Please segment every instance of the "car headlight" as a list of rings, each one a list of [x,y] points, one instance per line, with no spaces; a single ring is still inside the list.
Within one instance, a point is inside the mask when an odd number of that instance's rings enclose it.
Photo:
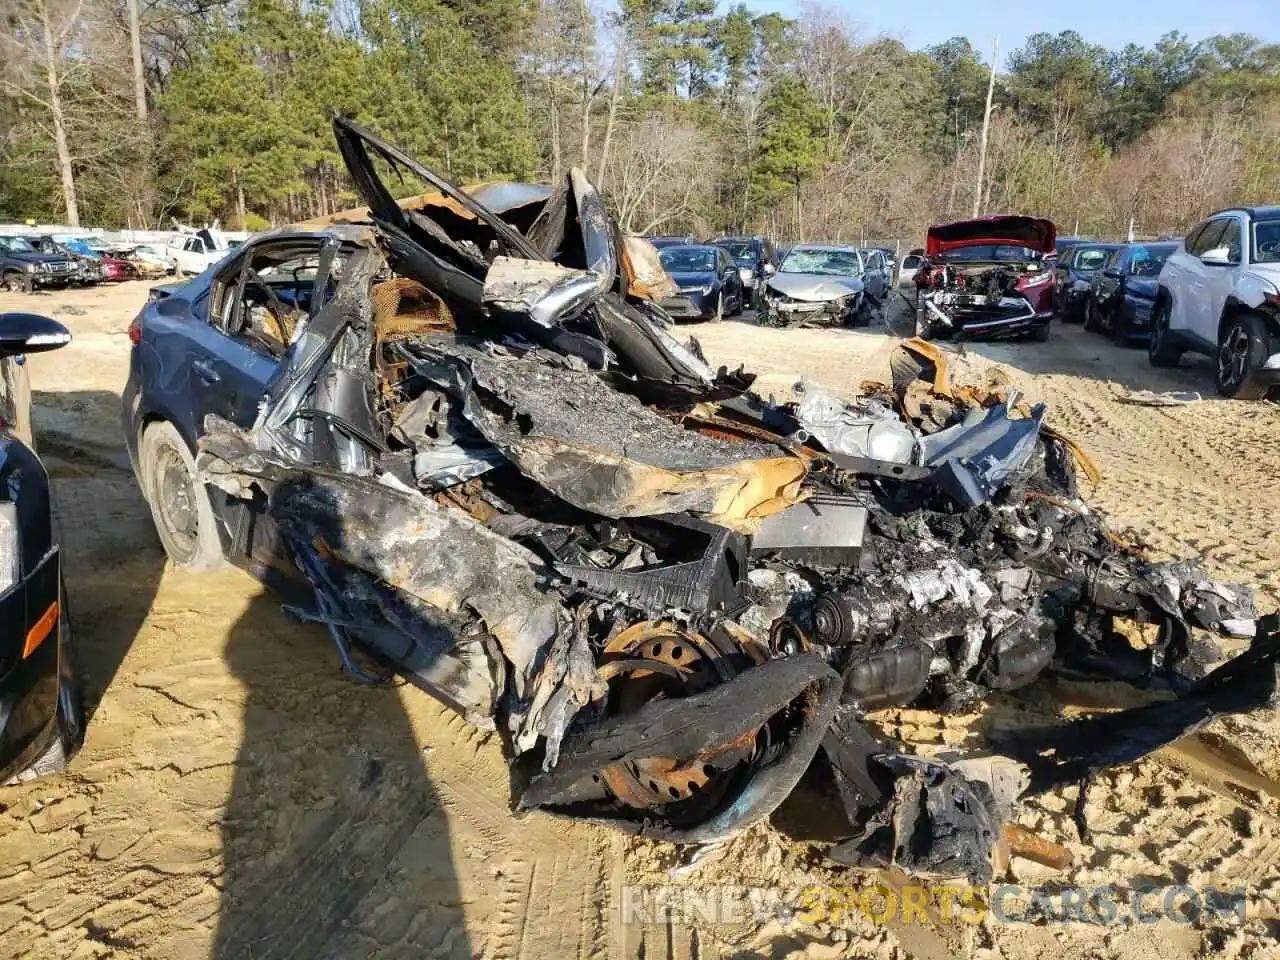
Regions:
[[[739,267],[739,277],[745,282],[752,280],[755,275],[755,271],[749,267]]]
[[[20,546],[16,505],[11,502],[0,502],[0,592],[7,590],[20,580],[21,568]]]
[[[26,272],[35,272],[39,269],[40,265],[33,263],[29,263],[25,265]]]
[[[714,287],[714,281],[707,283],[701,290],[702,295],[706,296],[710,294]]]

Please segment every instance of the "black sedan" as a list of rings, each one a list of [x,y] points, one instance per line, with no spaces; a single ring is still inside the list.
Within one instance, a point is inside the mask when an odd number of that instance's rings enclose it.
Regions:
[[[32,447],[29,392],[24,355],[54,349],[71,341],[70,332],[54,320],[30,314],[0,313],[0,783],[27,779],[61,768],[81,744],[84,718],[77,675],[72,663],[69,633],[62,588],[60,549],[55,537],[48,475]]]
[[[744,287],[744,299],[752,306],[756,306],[756,295],[768,278],[775,274],[780,264],[780,258],[771,240],[763,236],[725,236],[713,239],[708,243],[725,248],[737,265]]]
[[[679,288],[679,294],[664,300],[660,306],[676,319],[709,319],[718,321],[725,316],[735,316],[741,313],[745,304],[745,288],[737,265],[726,249],[714,245],[688,244],[663,248],[659,252],[660,260],[666,272]]]
[[[1161,242],[1129,245],[1113,253],[1102,270],[1098,271],[1092,281],[1086,308],[1085,329],[1093,331],[1109,331],[1114,341],[1123,346],[1138,338],[1149,337],[1151,316],[1158,290],[1158,276],[1165,261],[1177,247],[1176,243]]]
[[[1060,252],[1055,267],[1059,293],[1059,315],[1064,322],[1081,322],[1084,318],[1091,284],[1096,274],[1101,270],[1113,253],[1125,246],[1121,243],[1101,243],[1087,242],[1073,245],[1065,252]]]

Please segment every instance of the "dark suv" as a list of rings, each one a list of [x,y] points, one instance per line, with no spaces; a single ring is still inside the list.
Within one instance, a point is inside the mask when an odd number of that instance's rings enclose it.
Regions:
[[[12,235],[0,236],[0,283],[12,293],[27,292],[39,287],[61,288],[80,278],[80,269],[78,263],[68,256],[41,253],[26,237]]]
[[[780,261],[778,253],[772,241],[764,236],[729,236],[713,239],[709,243],[726,249],[737,265],[744,285],[744,294],[750,307],[756,307],[758,299],[758,291],[768,277],[777,271]]]

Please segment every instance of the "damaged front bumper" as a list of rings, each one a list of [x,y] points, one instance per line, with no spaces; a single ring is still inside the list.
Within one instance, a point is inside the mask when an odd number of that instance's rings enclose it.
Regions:
[[[1257,633],[1260,652],[1274,643],[1244,590],[1212,582],[1195,563],[1158,564],[1109,531],[1076,494],[1075,471],[1093,466],[1014,394],[951,385],[944,352],[914,340],[893,355],[891,384],[869,385],[857,404],[808,390],[798,403],[777,404],[750,393],[750,376],[708,369],[694,346],[679,345],[626,290],[612,227],[593,188],[576,174],[557,187],[523,233],[441,182],[440,191],[471,214],[464,228],[429,205],[407,211],[386,196],[362,159],[373,151],[429,181],[430,172],[341,120],[339,141],[368,197],[379,238],[348,259],[337,294],[300,332],[251,429],[209,417],[197,460],[202,478],[267,515],[315,598],[292,612],[323,624],[351,670],[356,647],[369,651],[476,723],[501,731],[521,807],[598,820],[637,834],[693,844],[725,838],[770,815],[820,756],[833,772],[847,823],[836,859],[919,872],[990,876],[992,845],[1016,797],[1087,768],[1133,759],[1141,743],[1115,754],[1087,734],[1055,767],[1013,748],[1000,762],[945,762],[913,757],[877,731],[866,712],[897,704],[957,712],[1051,672],[1115,678],[1181,693],[1186,708],[1162,728],[1172,736],[1209,710],[1250,709],[1274,694],[1274,677],[1207,671],[1218,655],[1207,634]],[[1116,642],[1115,619],[1153,623],[1159,634],[1142,652]],[[430,292],[431,314],[402,312],[383,285]],[[542,250],[577,250],[552,264]]]
[[[761,293],[757,318],[761,325],[778,327],[835,326],[853,325],[859,315],[862,303],[862,294],[853,294],[829,300],[812,301],[798,300],[772,291],[766,286]]]
[[[1053,312],[1038,313],[1028,299],[1015,296],[988,297],[982,294],[944,293],[921,293],[917,316],[917,333],[924,337],[950,337],[956,339],[999,339],[1020,337],[1048,327],[1053,317]]]

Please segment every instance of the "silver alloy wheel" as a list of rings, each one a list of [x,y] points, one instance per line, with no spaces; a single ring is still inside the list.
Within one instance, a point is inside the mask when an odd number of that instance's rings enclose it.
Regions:
[[[1250,348],[1250,340],[1248,332],[1243,325],[1235,325],[1228,331],[1221,345],[1218,360],[1220,382],[1228,387],[1242,381],[1248,369]]]

